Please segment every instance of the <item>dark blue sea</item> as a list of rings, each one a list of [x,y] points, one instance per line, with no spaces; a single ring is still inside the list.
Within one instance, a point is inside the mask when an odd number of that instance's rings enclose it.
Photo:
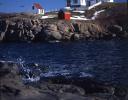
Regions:
[[[99,40],[95,41],[86,41],[66,42],[61,42],[41,43],[1,43],[0,46],[0,60],[9,61],[13,61],[18,62],[18,58],[19,60],[24,62],[24,66],[28,66],[29,63],[35,63],[40,65],[40,70],[44,70],[44,67],[47,67],[45,71],[44,71],[39,75],[44,76],[42,75],[47,76],[62,75],[70,77],[74,76],[75,77],[93,77],[99,80],[116,84],[119,84],[128,85],[128,40],[112,40],[106,41],[102,40]]]

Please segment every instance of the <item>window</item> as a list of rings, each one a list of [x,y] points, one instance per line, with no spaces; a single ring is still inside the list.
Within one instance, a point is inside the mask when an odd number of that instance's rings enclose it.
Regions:
[[[73,0],[73,3],[76,4],[78,3],[78,0]]]

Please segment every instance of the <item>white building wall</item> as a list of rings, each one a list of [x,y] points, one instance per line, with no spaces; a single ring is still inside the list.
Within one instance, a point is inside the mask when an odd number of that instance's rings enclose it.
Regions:
[[[44,16],[45,11],[44,13],[44,9],[38,9],[38,14],[43,14]]]
[[[74,0],[71,0],[71,5],[76,5],[74,6],[79,5],[80,5],[80,0],[76,0],[79,2],[75,3],[74,4]]]
[[[109,2],[114,2],[114,0],[109,0]]]
[[[80,5],[85,6],[86,5],[86,1],[85,3],[86,0],[80,0]]]
[[[41,9],[38,9],[38,14],[41,14]]]
[[[107,2],[114,2],[114,0],[102,0],[100,1]]]
[[[92,0],[90,3],[90,5],[93,5],[97,3],[96,0]]]
[[[86,7],[94,5],[98,3],[99,5],[99,2],[114,2],[114,0],[77,0],[77,3],[74,3],[74,0],[71,0],[71,6],[85,6]],[[89,4],[90,4],[90,5],[89,6]]]

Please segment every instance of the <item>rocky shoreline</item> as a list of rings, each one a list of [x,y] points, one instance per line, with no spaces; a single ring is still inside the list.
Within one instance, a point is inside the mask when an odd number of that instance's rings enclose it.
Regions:
[[[99,9],[96,8],[92,11],[85,12],[89,15],[96,11],[96,9],[99,10],[105,9],[105,11],[98,16],[95,20],[80,21],[72,20],[70,21],[60,20],[56,18],[52,19],[41,19],[40,16],[35,15],[31,14],[22,13],[16,14],[0,14],[0,42],[24,42],[29,41],[33,42],[50,41],[54,40],[65,41],[81,40],[85,40],[108,39],[119,38],[123,39],[124,38],[128,38],[128,29],[127,8],[127,4],[117,4],[106,7],[103,6],[103,7]]]
[[[4,61],[0,61],[0,90],[1,100],[127,100],[128,98],[128,87],[126,86],[116,86],[101,82],[96,80],[92,78],[74,78],[56,77],[43,78],[40,82],[25,84],[23,84],[21,71],[20,70],[19,65],[13,62]]]
[[[65,41],[88,40],[97,40],[102,39],[106,40],[118,38],[121,39],[128,39],[128,23],[127,13],[121,11],[121,12],[114,8],[115,10],[114,10],[110,8],[100,15],[95,20],[81,21],[75,21],[73,20],[69,21],[54,19],[48,19],[44,20],[40,18],[41,17],[36,15],[23,13],[13,14],[3,14],[5,13],[0,14],[0,43],[7,42],[36,42],[59,41]],[[42,77],[40,81],[29,83],[24,83],[22,79],[23,79],[24,74],[21,70],[21,66],[17,63],[12,61],[0,61],[0,99],[3,100],[128,100],[128,86],[123,86],[107,83],[109,82],[102,82],[93,78],[85,77],[79,78],[81,77],[66,77],[62,76],[46,77]],[[123,9],[127,10],[127,6],[123,6]],[[111,14],[117,10],[115,15]]]
[[[0,21],[1,26],[0,33],[0,41],[3,42],[11,42],[30,41],[35,42],[57,40],[61,41],[80,40],[88,40],[103,39],[122,38],[127,38],[128,36],[127,32],[124,30],[122,26],[115,24],[107,25],[109,26],[105,27],[99,24],[99,21],[95,21],[79,22],[67,22],[62,20],[58,20],[52,19],[54,20],[50,22],[50,20],[48,21],[37,19],[22,18],[18,17],[19,18],[15,18],[5,19]]]

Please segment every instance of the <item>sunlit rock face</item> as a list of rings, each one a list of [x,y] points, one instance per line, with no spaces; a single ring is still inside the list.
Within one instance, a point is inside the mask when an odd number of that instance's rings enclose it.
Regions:
[[[74,22],[68,23],[62,20],[61,22],[56,20],[56,23],[44,21],[37,19],[24,19],[20,18],[16,19],[17,18],[13,18],[11,19],[5,19],[1,21],[0,22],[2,27],[0,31],[0,40],[1,42],[6,41],[33,41],[31,42],[39,41],[43,41],[58,40],[62,41],[65,40],[69,40],[90,39],[94,39],[111,38],[116,37],[123,38],[121,37],[127,38],[127,33],[123,28],[122,26],[118,25],[115,23],[112,25],[106,27],[102,26],[101,25],[100,21],[96,22],[82,22],[76,23],[78,22],[72,23]]]

